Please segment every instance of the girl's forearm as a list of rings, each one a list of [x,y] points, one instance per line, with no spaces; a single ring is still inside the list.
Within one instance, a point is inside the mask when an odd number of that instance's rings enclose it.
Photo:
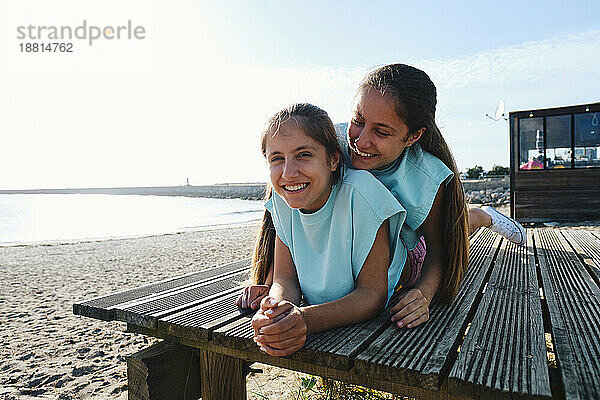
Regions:
[[[313,305],[299,308],[306,322],[308,333],[314,333],[342,326],[360,322],[374,317],[383,310],[387,299],[387,293],[380,293],[368,287],[359,287],[341,299],[318,305]]]
[[[441,257],[428,249],[428,252],[423,263],[421,275],[414,288],[418,288],[430,303],[437,291],[442,280],[443,272]]]
[[[273,283],[273,277],[274,269],[272,263],[269,267],[267,275],[264,284],[270,287]]]
[[[443,241],[441,235],[443,230],[444,216],[443,206],[444,202],[444,184],[438,190],[429,214],[423,223],[421,229],[427,246],[426,255],[422,269],[422,275],[415,287],[419,289],[430,303],[442,282],[443,275],[447,268],[443,250]]]
[[[275,279],[269,291],[269,295],[278,301],[282,300],[286,300],[296,305],[300,304],[301,298],[301,293],[297,285],[296,281],[290,278],[278,277],[280,278]]]

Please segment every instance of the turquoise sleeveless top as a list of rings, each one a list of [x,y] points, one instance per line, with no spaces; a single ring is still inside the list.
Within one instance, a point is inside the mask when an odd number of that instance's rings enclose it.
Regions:
[[[405,219],[405,211],[400,204],[381,183],[366,171],[352,170],[346,169],[340,182],[334,185],[325,206],[313,213],[304,213],[297,209],[290,208],[284,200],[274,192],[272,198],[266,202],[265,206],[272,216],[277,235],[289,249],[296,269],[301,289],[305,299],[310,304],[319,304],[339,299],[355,290],[355,282],[370,251],[379,228],[385,220],[389,218],[390,230],[390,257],[391,261],[388,271],[388,302],[398,282],[407,257],[406,248],[400,243],[400,231]]]

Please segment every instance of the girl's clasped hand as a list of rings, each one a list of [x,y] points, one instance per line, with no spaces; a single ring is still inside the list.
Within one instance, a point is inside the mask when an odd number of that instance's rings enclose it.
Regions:
[[[267,296],[261,302],[259,309],[253,318],[252,322],[252,326],[254,330],[254,340],[260,348],[260,349],[273,356],[283,356],[288,355],[302,348],[305,342],[308,329],[302,313],[301,308],[296,306],[290,302],[285,300],[278,301],[271,297]]]
[[[252,285],[244,288],[242,293],[235,302],[236,305],[242,308],[258,309],[261,303],[262,299],[268,295],[269,289],[269,285]]]

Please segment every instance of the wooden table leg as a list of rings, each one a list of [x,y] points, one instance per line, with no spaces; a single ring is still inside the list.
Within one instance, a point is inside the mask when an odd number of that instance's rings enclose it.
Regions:
[[[200,383],[199,362],[197,350],[189,347],[163,341],[155,344],[127,357],[128,395],[129,400],[146,400],[172,398],[188,400],[197,400],[200,396]]]
[[[207,350],[200,350],[201,391],[203,400],[246,400],[246,378],[243,369],[244,360],[227,356]]]

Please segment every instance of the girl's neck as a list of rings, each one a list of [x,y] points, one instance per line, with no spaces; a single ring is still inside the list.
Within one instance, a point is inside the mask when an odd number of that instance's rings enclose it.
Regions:
[[[312,214],[316,213],[324,208],[331,197],[331,196],[333,189],[333,184],[330,184],[328,189],[327,194],[324,198],[323,202],[319,206],[315,208],[310,210],[304,209],[299,209],[299,211],[303,214]]]

